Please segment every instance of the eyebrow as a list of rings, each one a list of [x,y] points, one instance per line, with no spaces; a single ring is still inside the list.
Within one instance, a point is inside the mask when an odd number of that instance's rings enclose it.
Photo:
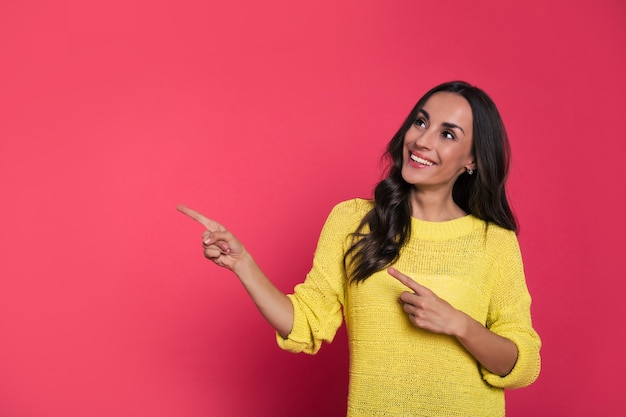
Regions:
[[[465,134],[464,130],[459,126],[453,123],[445,122],[443,122],[442,125],[443,126],[447,128],[454,128],[458,129]],[[421,109],[417,112],[419,113],[423,113],[425,117],[429,120],[430,120],[430,116],[428,112],[423,109]]]

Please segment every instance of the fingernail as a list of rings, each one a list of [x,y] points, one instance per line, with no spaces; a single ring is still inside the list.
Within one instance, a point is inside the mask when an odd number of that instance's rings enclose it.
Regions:
[[[206,246],[207,245],[211,243],[211,238],[207,238],[203,240],[203,242]]]

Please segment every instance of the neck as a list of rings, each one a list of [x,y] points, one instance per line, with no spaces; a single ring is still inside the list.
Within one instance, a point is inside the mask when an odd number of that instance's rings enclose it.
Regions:
[[[425,221],[438,222],[453,220],[467,215],[454,201],[452,197],[451,190],[446,194],[442,194],[435,192],[427,192],[414,189],[411,193],[410,199],[412,211],[412,217]]]

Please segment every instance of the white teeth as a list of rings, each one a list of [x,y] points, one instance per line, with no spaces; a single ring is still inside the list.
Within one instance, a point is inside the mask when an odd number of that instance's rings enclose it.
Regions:
[[[412,160],[420,164],[428,166],[432,166],[434,164],[431,162],[426,160],[416,156],[416,155],[411,154],[410,157]]]

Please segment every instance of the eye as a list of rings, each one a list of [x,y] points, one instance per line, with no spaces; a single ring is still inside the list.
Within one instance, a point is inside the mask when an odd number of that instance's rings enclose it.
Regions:
[[[445,139],[449,139],[453,140],[457,138],[456,137],[452,131],[447,130],[443,132],[442,131],[442,135]]]
[[[424,128],[426,127],[426,122],[423,118],[419,118],[419,117],[415,120],[414,124],[419,127]]]

